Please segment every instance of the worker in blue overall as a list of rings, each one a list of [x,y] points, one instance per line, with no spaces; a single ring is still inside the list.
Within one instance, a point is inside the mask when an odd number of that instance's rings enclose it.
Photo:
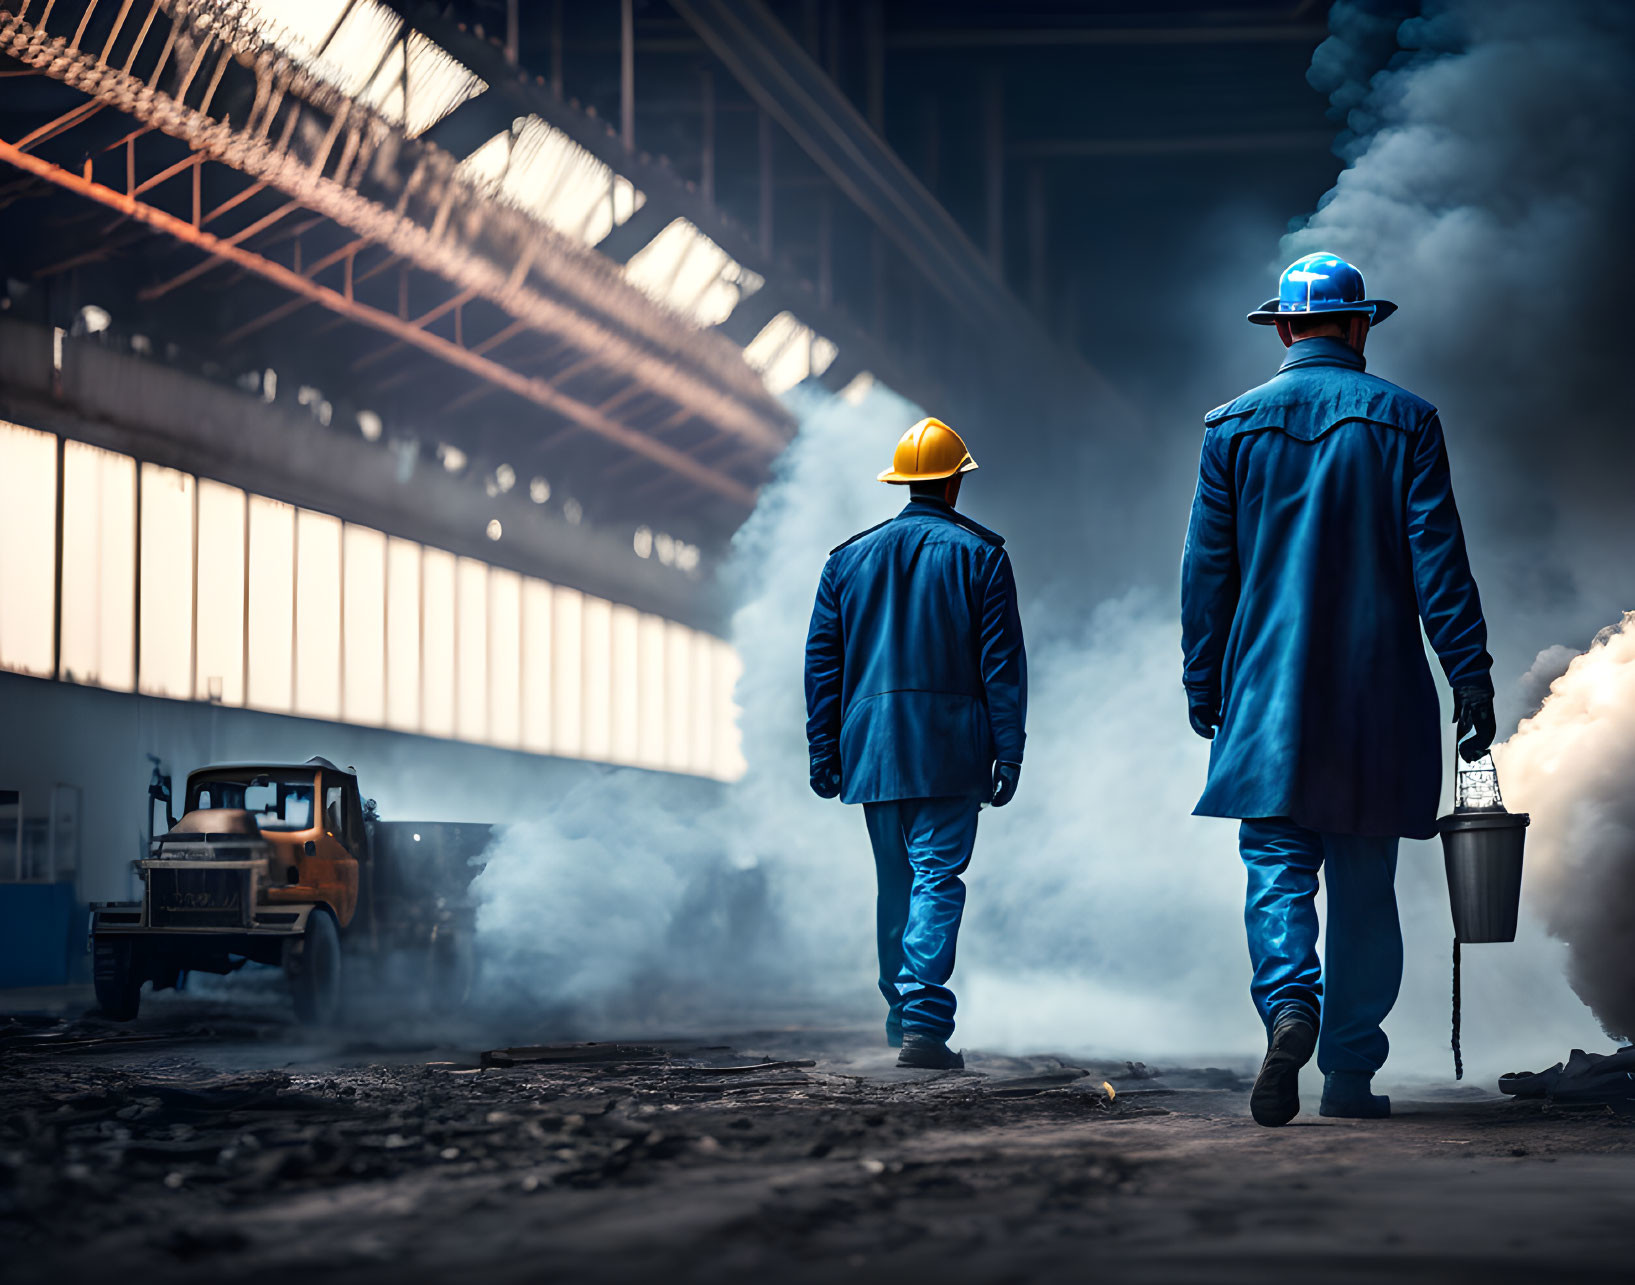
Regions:
[[[961,1069],[964,1060],[946,1044],[954,1029],[955,997],[949,986],[966,892],[961,876],[971,859],[980,805],[1005,806],[1016,792],[1023,758],[1027,679],[1025,652],[1011,564],[1000,537],[956,511],[963,476],[977,467],[959,434],[937,419],[924,419],[905,432],[879,481],[908,487],[910,500],[896,517],[850,539],[832,551],[821,574],[806,647],[805,680],[811,787],[819,796],[863,805],[877,872],[877,945],[888,1042],[901,1047],[898,1065],[931,1069]]]
[[[1365,338],[1397,305],[1368,297],[1361,272],[1335,254],[1317,253],[1300,258],[1282,273],[1279,295],[1249,315],[1250,322],[1275,326],[1288,352],[1275,377],[1208,414],[1182,569],[1184,679],[1193,730],[1212,741],[1208,781],[1195,814],[1241,818],[1240,847],[1248,877],[1246,924],[1253,971],[1252,996],[1266,1027],[1269,1047],[1251,1096],[1252,1115],[1261,1125],[1282,1125],[1299,1113],[1298,1072],[1315,1050],[1325,1078],[1320,1113],[1375,1119],[1389,1115],[1389,1099],[1370,1090],[1389,1048],[1381,1026],[1400,990],[1403,956],[1394,881],[1399,837],[1433,836],[1442,773],[1438,699],[1421,640],[1421,624],[1453,690],[1460,751],[1468,761],[1485,754],[1495,730],[1486,627],[1453,494],[1442,427],[1433,405],[1365,371]],[[1318,963],[1316,897],[1320,868],[1328,889],[1325,959]]]

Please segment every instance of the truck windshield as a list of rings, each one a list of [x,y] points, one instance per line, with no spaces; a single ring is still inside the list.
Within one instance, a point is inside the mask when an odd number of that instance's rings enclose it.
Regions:
[[[201,808],[230,808],[247,810],[252,814],[257,825],[262,831],[297,831],[310,828],[313,823],[315,782],[311,776],[291,778],[260,774],[240,779],[211,779],[195,783],[186,804],[189,811]]]

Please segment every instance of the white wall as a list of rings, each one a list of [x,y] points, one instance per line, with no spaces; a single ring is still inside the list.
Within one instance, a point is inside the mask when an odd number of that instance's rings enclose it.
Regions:
[[[265,759],[300,761],[317,754],[358,771],[361,791],[376,800],[385,819],[513,822],[530,820],[576,783],[611,772],[626,772],[639,781],[640,771],[337,723],[123,693],[0,672],[0,788],[21,790],[26,815],[44,815],[53,784],[78,785],[83,792],[78,896],[85,900],[110,900],[136,895],[128,862],[143,854],[145,798],[151,765],[145,755],[158,753],[179,790],[188,771],[210,762]],[[715,798],[720,786],[702,779],[691,782],[702,804]],[[670,790],[683,783],[671,777]]]

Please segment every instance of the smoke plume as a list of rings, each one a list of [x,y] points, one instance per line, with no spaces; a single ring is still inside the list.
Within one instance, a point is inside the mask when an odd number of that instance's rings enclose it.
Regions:
[[[1388,4],[1337,3],[1311,75],[1344,122],[1338,146],[1349,164],[1335,187],[1277,248],[1264,232],[1243,241],[1210,292],[1187,280],[1157,295],[1187,301],[1199,324],[1153,349],[1153,368],[1130,372],[1157,428],[1104,422],[1069,404],[970,435],[982,468],[966,485],[972,515],[1012,539],[1033,677],[1028,754],[1016,803],[981,815],[959,971],[960,1041],[972,1046],[1147,1056],[1254,1055],[1260,1034],[1248,1000],[1235,826],[1188,815],[1202,784],[1208,748],[1186,729],[1174,582],[1204,410],[1270,375],[1278,355],[1240,316],[1269,292],[1281,263],[1319,247],[1346,254],[1401,311],[1369,341],[1370,367],[1440,404],[1496,657],[1502,719],[1531,712],[1560,662],[1635,600],[1626,487],[1635,456],[1621,389],[1632,262],[1622,246],[1631,215],[1633,11],[1622,4],[1465,0],[1410,10]],[[877,1021],[872,936],[873,871],[860,812],[814,798],[807,789],[801,654],[812,594],[828,548],[893,513],[901,495],[866,479],[920,409],[878,389],[860,401],[801,400],[801,430],[735,543],[733,640],[746,666],[737,692],[749,775],[706,803],[639,772],[611,772],[502,835],[476,888],[493,990],[573,1021],[671,1021],[681,1011],[727,1020],[834,1005]],[[1478,1069],[1522,1065],[1595,1033],[1563,981],[1565,951],[1530,914],[1516,945],[1472,950],[1466,969],[1466,1052]],[[1448,908],[1437,846],[1405,843],[1398,877],[1409,963],[1401,1001],[1389,1024],[1396,1068],[1443,1069],[1446,1060]],[[1533,848],[1588,859],[1572,828],[1599,825],[1613,794],[1550,792],[1521,767],[1528,729],[1505,762],[1506,784],[1535,809]],[[1590,877],[1529,880],[1529,903],[1573,941],[1574,981],[1588,997],[1605,952],[1580,950]],[[1546,726],[1579,660],[1527,728]],[[1206,212],[1199,234],[1219,239],[1221,220]]]
[[[1626,481],[1635,462],[1625,383],[1628,302],[1635,279],[1627,232],[1635,215],[1635,6],[1594,0],[1440,0],[1397,27],[1395,53],[1381,49],[1380,29],[1400,6],[1341,2],[1330,13],[1334,36],[1317,50],[1311,77],[1345,118],[1337,149],[1350,163],[1314,214],[1284,242],[1284,257],[1330,248],[1360,264],[1373,294],[1397,300],[1403,309],[1369,339],[1370,367],[1440,405],[1501,673],[1516,674],[1550,643],[1583,644],[1635,600],[1635,574],[1620,549],[1628,539]],[[1519,693],[1506,692],[1506,713],[1520,715]]]
[[[1552,933],[1568,942],[1570,982],[1610,1035],[1627,1041],[1635,1036],[1635,790],[1635,615],[1633,611],[1607,630],[1554,681],[1540,711],[1521,725],[1498,758],[1510,807],[1532,813],[1528,869],[1531,897]]]

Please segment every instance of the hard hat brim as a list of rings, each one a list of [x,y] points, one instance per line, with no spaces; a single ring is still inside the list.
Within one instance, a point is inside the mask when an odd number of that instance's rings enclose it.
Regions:
[[[1253,324],[1264,325],[1275,325],[1279,320],[1332,313],[1365,313],[1369,315],[1371,325],[1378,325],[1397,311],[1398,305],[1392,302],[1380,299],[1367,299],[1351,303],[1315,304],[1311,308],[1285,311],[1280,309],[1280,299],[1275,297],[1263,303],[1258,309],[1247,314],[1246,319]]]
[[[893,469],[884,470],[878,476],[878,481],[891,484],[906,484],[916,482],[943,480],[955,475],[973,471],[979,467],[969,454],[966,454],[959,464],[953,469],[920,473],[901,473]]]

